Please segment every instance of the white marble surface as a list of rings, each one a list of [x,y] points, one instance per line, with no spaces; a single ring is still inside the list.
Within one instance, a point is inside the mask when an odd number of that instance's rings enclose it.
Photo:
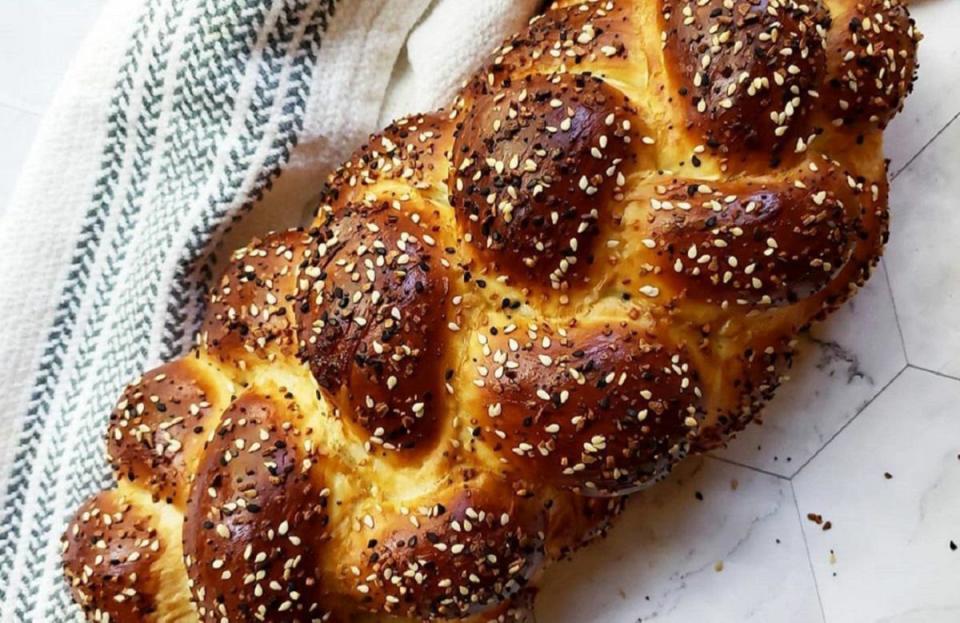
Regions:
[[[789,481],[704,457],[680,466],[667,482],[635,496],[606,539],[583,550],[574,560],[551,568],[537,603],[537,620],[541,623],[668,621],[808,622],[821,621],[821,613]]]
[[[788,477],[793,476],[885,386],[902,370],[906,362],[885,270],[881,266],[861,292],[827,322],[815,326],[808,335],[802,336],[797,363],[790,373],[790,380],[780,388],[775,398],[765,411],[762,425],[748,428],[724,450],[716,454],[736,462]]]
[[[960,241],[960,178],[956,170],[960,158],[960,120],[955,119],[897,178],[892,188],[891,201],[902,209],[893,220],[888,257],[891,284],[894,292],[909,361],[915,365],[960,378],[960,265],[956,255]]]
[[[914,0],[911,8],[927,38],[921,46],[921,78],[904,112],[888,129],[887,151],[895,178],[892,191],[893,231],[885,265],[853,303],[804,338],[803,355],[760,426],[745,433],[726,450],[683,466],[667,482],[636,497],[609,536],[551,570],[537,604],[538,623],[741,623],[944,623],[960,621],[960,550],[950,549],[951,540],[960,546],[960,266],[960,119],[960,0]],[[2,211],[38,123],[72,55],[104,0],[0,0],[0,207]],[[832,523],[830,531],[806,518],[811,512]]]
[[[910,4],[911,11],[926,38],[921,44],[919,55],[921,71],[915,90],[902,114],[892,121],[886,151],[891,161],[891,171],[895,176],[939,132],[960,112],[958,105],[960,101],[960,57],[960,3],[955,0],[913,0]]]
[[[908,623],[944,623],[960,621],[960,551],[951,549],[950,541],[960,544],[960,382],[911,368],[904,371],[860,416],[793,480],[797,499],[802,510],[817,513],[833,525],[828,532],[809,520],[802,523],[827,621],[866,621]]]

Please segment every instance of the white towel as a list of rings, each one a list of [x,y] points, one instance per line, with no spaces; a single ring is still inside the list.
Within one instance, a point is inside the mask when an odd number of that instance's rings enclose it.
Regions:
[[[109,481],[102,440],[109,412],[123,385],[143,369],[183,351],[191,341],[205,287],[219,269],[216,258],[254,233],[295,224],[318,190],[324,173],[346,156],[384,118],[441,105],[493,47],[535,11],[535,0],[112,0],[79,53],[41,127],[9,208],[0,221],[0,621],[64,621],[78,618],[60,577],[58,537],[69,514],[88,494]]]

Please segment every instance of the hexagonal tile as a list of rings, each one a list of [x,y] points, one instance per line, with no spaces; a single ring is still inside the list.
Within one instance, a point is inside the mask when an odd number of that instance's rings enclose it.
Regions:
[[[838,312],[800,338],[800,348],[788,382],[784,384],[764,411],[761,425],[751,425],[717,455],[747,465],[785,476],[791,476],[818,451],[878,393],[906,365],[885,272],[881,266],[862,290]]]
[[[957,199],[960,194],[960,177],[957,173],[957,164],[960,159],[960,121],[955,121],[898,177],[892,187],[891,202],[894,207],[891,239],[887,254],[887,263],[896,307],[905,341],[907,359],[911,364],[960,378],[960,326],[957,322],[960,303],[960,263],[956,259],[960,218]]]
[[[549,570],[537,602],[537,621],[553,623],[583,623],[587,621],[610,623],[716,621],[806,623],[821,621],[821,614],[789,482],[711,459],[700,457],[682,465],[670,479],[633,497],[608,537],[577,553],[572,561],[562,562]]]
[[[960,621],[960,591],[956,590],[960,569],[960,552],[951,547],[951,541],[960,545],[960,382],[911,368],[898,377],[869,407],[793,480],[801,514],[816,513],[831,523],[831,529],[804,520],[804,526],[827,622],[943,623]]]
[[[886,152],[891,161],[891,171],[897,173],[939,131],[960,111],[960,72],[956,69],[960,63],[960,46],[956,45],[960,37],[960,3],[955,0],[928,0],[920,2],[910,2],[910,10],[926,38],[920,43],[919,55],[920,69],[914,92],[907,100],[904,111],[891,123],[886,136]]]

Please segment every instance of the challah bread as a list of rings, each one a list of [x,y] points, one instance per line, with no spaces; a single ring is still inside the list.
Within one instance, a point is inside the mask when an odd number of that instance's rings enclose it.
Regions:
[[[149,372],[126,390],[109,423],[108,452],[118,483],[81,507],[64,536],[63,554],[68,582],[91,621],[525,621],[540,571],[604,530],[627,494],[660,478],[688,453],[713,448],[748,423],[779,382],[798,332],[842,303],[867,278],[887,233],[887,185],[881,132],[911,90],[919,34],[899,0],[600,0],[558,3],[498,49],[448,110],[401,120],[374,137],[333,176],[311,227],[271,234],[240,251],[213,292],[196,348],[182,359]]]

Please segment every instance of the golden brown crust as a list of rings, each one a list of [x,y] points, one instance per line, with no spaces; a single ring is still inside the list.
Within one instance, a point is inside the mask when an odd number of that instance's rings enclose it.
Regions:
[[[132,620],[136,617],[147,617],[156,611],[156,578],[149,570],[161,546],[148,509],[139,507],[111,492],[104,492],[89,501],[78,512],[65,537],[64,559],[69,581],[75,594],[88,612],[97,611],[107,614],[114,620]]]
[[[63,536],[62,553],[67,580],[77,601],[82,607],[90,620],[106,623],[110,621],[151,621],[175,611],[189,617],[193,610],[186,594],[185,585],[179,587],[177,574],[168,575],[173,566],[180,564],[180,544],[159,526],[164,518],[163,514],[142,496],[115,489],[102,492],[90,500],[78,510]],[[165,602],[173,597],[180,597],[181,603],[169,604]]]
[[[848,183],[849,174],[827,159],[818,157],[802,163],[786,178],[745,177],[731,182],[710,183],[678,178],[664,179],[650,187],[649,214],[636,226],[647,230],[652,265],[680,298],[690,298],[718,305],[790,305],[822,291],[845,265],[855,245],[878,226],[871,218],[868,228],[864,216],[873,199]]]
[[[352,203],[368,204],[376,201],[377,196],[368,194],[367,189],[382,181],[394,181],[423,193],[427,193],[446,180],[449,163],[446,156],[453,134],[453,121],[447,114],[437,112],[397,120],[380,133],[376,134],[330,177],[321,204],[327,211],[338,212],[340,207]]]
[[[444,347],[451,276],[439,259],[443,252],[433,236],[441,237],[429,214],[413,223],[386,200],[369,208],[349,203],[316,233],[324,248],[304,272],[305,289],[298,298],[300,358],[308,364],[320,386],[335,396],[341,411],[361,426],[369,441],[392,451],[429,448],[441,425],[439,416],[444,398]]]
[[[664,475],[674,463],[684,456],[702,418],[695,373],[684,356],[656,342],[653,336],[625,328],[619,324],[559,331],[548,326],[522,327],[514,333],[480,334],[482,348],[475,358],[477,367],[487,368],[479,404],[470,405],[482,433],[480,437],[527,479],[569,488],[587,495],[623,494]]]
[[[605,67],[628,58],[636,36],[636,27],[631,14],[635,9],[626,2],[580,2],[552,8],[544,14],[534,18],[527,29],[509,38],[493,56],[491,63],[475,77],[498,90],[509,86],[516,77],[525,75],[532,70],[544,75],[555,73],[592,74],[602,73]]]
[[[603,209],[622,188],[628,174],[637,168],[639,161],[652,162],[641,139],[645,134],[635,110],[621,93],[595,77],[560,75],[555,77],[529,76],[494,91],[483,80],[474,81],[469,97],[472,103],[454,142],[450,187],[450,203],[457,211],[457,222],[466,233],[465,239],[498,271],[523,282],[548,283],[557,291],[579,281],[585,268],[594,261],[592,248],[602,222],[610,217]]]
[[[732,159],[745,159],[752,152],[762,152],[776,165],[785,146],[792,146],[798,136],[806,136],[808,129],[806,123],[824,73],[825,59],[823,37],[830,19],[818,0],[782,0],[778,2],[755,0],[732,2],[725,0],[660,0],[667,66],[672,70],[677,93],[687,106],[687,118],[710,149]]]
[[[457,619],[481,612],[510,599],[523,590],[533,575],[540,570],[545,557],[544,530],[547,513],[533,501],[516,495],[506,483],[482,479],[466,483],[440,497],[445,502],[432,505],[419,513],[396,517],[380,529],[382,539],[370,539],[358,562],[345,568],[348,582],[352,582],[363,606],[374,613],[386,613],[425,619]]]
[[[916,70],[916,49],[921,36],[909,14],[905,3],[900,0],[861,0],[838,5],[828,40],[828,88],[824,94],[832,102],[831,109],[836,124],[856,125],[862,122],[874,123],[883,128],[896,113],[900,111],[907,95],[911,92]]]
[[[184,547],[185,563],[202,621],[245,620],[290,621],[320,619],[327,613],[323,601],[324,588],[317,579],[318,555],[326,536],[328,495],[322,480],[315,475],[297,429],[291,429],[277,413],[285,408],[284,401],[249,393],[235,402],[225,413],[200,463],[184,520]]]
[[[203,365],[188,358],[164,365],[148,373],[137,382],[127,388],[112,415],[107,437],[108,455],[118,480],[138,483],[149,490],[155,498],[182,507],[189,491],[189,482],[195,471],[197,460],[206,439],[227,403],[220,387],[208,377]]]
[[[239,252],[213,292],[197,348],[187,358],[152,371],[128,388],[112,417],[107,446],[119,486],[84,505],[65,535],[64,564],[74,595],[91,619],[115,621],[323,621],[330,623],[440,621],[527,622],[541,570],[603,532],[623,506],[624,495],[663,476],[688,453],[716,448],[753,419],[791,364],[796,333],[829,313],[865,282],[887,235],[887,186],[881,131],[912,88],[918,33],[899,0],[562,0],[501,46],[446,111],[402,119],[375,136],[330,177],[311,227],[270,234]]]
[[[247,247],[234,254],[233,261],[210,296],[208,309],[201,332],[202,341],[209,351],[228,362],[245,361],[252,356],[262,356],[272,348],[288,353],[296,351],[294,332],[296,326],[295,307],[299,287],[300,265],[306,262],[315,253],[316,243],[311,234],[296,230],[272,234],[261,241],[256,239]]]

